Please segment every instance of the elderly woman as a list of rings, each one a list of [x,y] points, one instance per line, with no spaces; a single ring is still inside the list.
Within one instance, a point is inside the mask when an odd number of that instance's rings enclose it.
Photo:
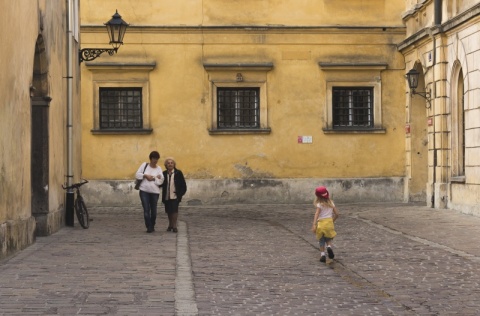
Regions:
[[[177,226],[178,212],[179,204],[187,190],[186,182],[182,171],[177,169],[175,160],[171,157],[165,159],[164,165],[166,169],[163,173],[164,179],[164,183],[162,187],[162,201],[165,206],[165,211],[168,215],[169,223],[167,230],[168,231],[178,232]]]

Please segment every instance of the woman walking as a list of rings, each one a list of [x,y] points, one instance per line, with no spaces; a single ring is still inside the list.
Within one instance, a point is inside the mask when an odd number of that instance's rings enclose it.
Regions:
[[[174,159],[170,157],[167,157],[164,163],[166,169],[163,173],[163,175],[165,182],[162,188],[162,201],[165,206],[165,211],[168,217],[169,223],[167,230],[168,231],[178,232],[177,226],[178,212],[179,204],[187,190],[187,186],[182,171],[176,168],[176,163]]]
[[[163,185],[164,178],[161,167],[157,165],[160,155],[157,151],[152,151],[149,156],[149,163],[143,163],[136,172],[136,179],[142,180],[139,189],[139,194],[144,212],[145,225],[147,229],[147,233],[152,233],[155,229],[157,213],[157,206],[159,198],[160,190],[159,186]]]

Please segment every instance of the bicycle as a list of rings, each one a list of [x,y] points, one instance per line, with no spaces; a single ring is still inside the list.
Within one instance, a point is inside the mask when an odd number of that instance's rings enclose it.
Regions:
[[[63,184],[62,187],[64,190],[73,189],[76,191],[76,198],[74,204],[75,209],[78,220],[81,226],[85,229],[89,228],[89,216],[88,211],[83,198],[81,195],[80,191],[80,187],[85,184],[88,183],[88,180],[82,179],[82,182],[73,184],[70,186],[65,187]]]

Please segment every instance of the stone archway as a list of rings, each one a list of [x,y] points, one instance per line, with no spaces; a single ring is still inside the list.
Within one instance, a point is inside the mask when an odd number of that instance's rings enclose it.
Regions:
[[[32,215],[35,217],[37,230],[36,233],[39,236],[47,235],[46,228],[46,220],[49,209],[49,110],[50,98],[48,95],[48,65],[44,42],[42,36],[39,36],[36,42],[35,49],[32,85],[30,90],[31,100],[31,188],[32,195],[31,204]]]

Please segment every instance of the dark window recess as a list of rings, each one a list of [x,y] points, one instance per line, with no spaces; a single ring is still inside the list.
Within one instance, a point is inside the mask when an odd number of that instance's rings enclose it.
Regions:
[[[217,88],[217,122],[219,129],[238,128],[260,128],[260,120],[259,116],[260,112],[259,88]]]
[[[373,88],[353,87],[345,87],[337,88],[333,87],[333,128],[373,128]]]
[[[100,108],[100,129],[139,129],[143,128],[142,101],[142,88],[100,88],[99,94]]]

